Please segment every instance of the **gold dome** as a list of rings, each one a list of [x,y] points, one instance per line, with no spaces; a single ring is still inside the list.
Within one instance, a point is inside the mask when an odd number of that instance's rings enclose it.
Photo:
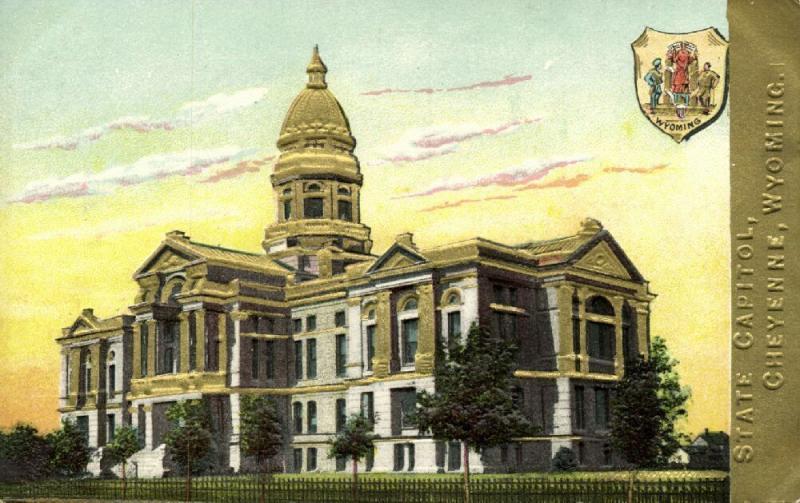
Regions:
[[[325,79],[327,68],[319,56],[318,49],[315,45],[311,60],[306,71],[310,79],[305,87],[297,96],[289,108],[281,129],[278,141],[278,147],[282,150],[305,137],[319,138],[326,136],[330,136],[343,143],[351,150],[355,145],[347,118],[339,102],[328,88]]]

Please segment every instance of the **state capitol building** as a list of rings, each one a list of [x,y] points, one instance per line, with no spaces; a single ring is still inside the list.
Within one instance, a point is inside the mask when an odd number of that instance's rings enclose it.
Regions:
[[[625,364],[649,346],[649,285],[607,230],[598,221],[586,218],[575,232],[556,239],[507,244],[476,238],[430,248],[419,247],[410,233],[399,235],[389,249],[374,252],[368,226],[361,222],[360,194],[364,184],[348,119],[326,83],[327,69],[316,50],[307,69],[308,81],[289,107],[277,141],[280,154],[270,178],[278,212],[264,233],[263,253],[250,253],[196,242],[181,231],[172,231],[133,274],[139,288],[127,315],[103,319],[87,308],[57,339],[61,356],[59,413],[76,421],[94,450],[91,472],[109,468],[102,450],[119,426],[131,423],[139,432],[145,447],[131,458],[139,477],[159,477],[172,468],[163,441],[170,424],[165,414],[171,404],[184,399],[202,399],[210,413],[215,445],[213,463],[220,472],[247,470],[253,464],[240,451],[239,416],[241,396],[253,393],[274,396],[285,427],[285,448],[276,463],[288,472],[349,471],[350,460],[327,459],[328,442],[349,415],[361,411],[373,422],[378,439],[364,466],[373,472],[444,472],[461,470],[461,444],[440,442],[419,434],[408,418],[415,406],[416,391],[436,388],[435,363],[450,340],[464,336],[473,322],[485,326],[497,337],[515,338],[519,351],[513,391],[520,408],[541,433],[480,453],[470,452],[470,463],[476,473],[543,470],[561,446],[572,448],[585,470],[618,465],[609,445],[610,388],[621,376]]]

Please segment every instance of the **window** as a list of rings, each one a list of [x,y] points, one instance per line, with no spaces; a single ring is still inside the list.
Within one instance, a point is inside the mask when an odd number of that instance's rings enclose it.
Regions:
[[[413,422],[416,405],[416,388],[399,388],[390,390],[391,414],[391,425],[392,435],[401,435],[404,430],[414,429],[415,425]]]
[[[615,312],[613,307],[609,301],[604,297],[597,295],[587,300],[586,305],[586,312],[606,316],[614,316]]]
[[[447,469],[453,471],[461,469],[461,442],[449,442],[447,445],[447,455],[448,453],[447,462]]]
[[[361,394],[360,402],[361,410],[361,414],[363,414],[371,428],[374,426],[375,419],[374,404],[374,397],[373,392],[365,392]]]
[[[336,373],[337,377],[342,377],[346,375],[347,344],[347,338],[345,334],[336,334],[336,353],[335,357]]]
[[[310,219],[314,219],[323,218],[323,208],[324,206],[322,198],[306,198],[304,201],[304,217]]]
[[[115,394],[116,388],[116,367],[113,363],[108,366],[108,388],[107,393],[109,398],[113,398]]]
[[[307,361],[306,364],[307,366],[306,375],[308,379],[315,379],[317,376],[317,362],[316,339],[308,339],[306,342],[306,357]]]
[[[345,311],[337,311],[334,316],[334,320],[336,328],[337,327],[344,327],[346,324],[346,316]]]
[[[374,320],[376,317],[376,313],[374,308],[367,310],[367,319]]]
[[[89,416],[77,416],[77,426],[79,431],[80,431],[85,443],[89,443]]]
[[[460,297],[458,293],[453,292],[448,295],[445,304],[450,306],[457,305],[460,303]]]
[[[336,432],[340,432],[344,429],[346,422],[347,418],[346,411],[346,399],[336,399]]]
[[[580,441],[577,446],[578,447],[577,451],[577,461],[579,465],[583,465],[585,462],[585,446],[584,442]]]
[[[365,468],[366,471],[368,472],[372,470],[374,465],[374,448],[368,451],[366,455]]]
[[[607,429],[609,424],[610,414],[609,405],[610,407],[609,390],[606,388],[595,388],[595,424],[598,429]]]
[[[302,471],[302,464],[303,458],[302,453],[302,449],[297,448],[293,450],[293,463],[294,471],[298,473]]]
[[[310,315],[306,317],[306,332],[310,332],[316,330],[316,315]]]
[[[409,299],[403,304],[401,311],[412,311],[417,309],[418,307],[418,302],[416,298],[413,297]]]
[[[307,449],[307,471],[315,471],[317,468],[317,449],[312,447]]]
[[[284,220],[288,220],[291,218],[292,214],[292,200],[288,199],[283,201],[283,214]]]
[[[295,335],[302,332],[302,319],[293,319],[292,322],[292,331]]]
[[[251,339],[251,375],[252,379],[258,379],[260,370],[259,365],[259,339]]]
[[[506,304],[506,290],[503,286],[495,284],[493,287],[493,299],[495,303],[502,304]]]
[[[351,193],[350,189],[346,187],[339,187],[337,191],[338,194],[341,195],[350,195]]]
[[[266,341],[266,374],[267,379],[275,379],[275,341]]]
[[[447,314],[447,324],[448,346],[451,350],[460,340],[461,334],[461,315],[460,311],[453,311],[448,313]]]
[[[293,402],[293,410],[294,432],[297,434],[302,433],[303,420],[302,413],[302,402]]]
[[[148,376],[148,341],[149,337],[148,332],[148,322],[142,322],[140,330],[140,347],[141,351],[140,356],[140,360],[141,376]]]
[[[394,471],[401,471],[403,468],[405,463],[404,458],[404,444],[394,444],[394,463],[393,467]]]
[[[576,294],[572,296],[572,330],[573,352],[576,355],[581,353],[580,321],[579,312],[579,299]],[[580,365],[579,360],[576,365]],[[580,371],[580,368],[575,369]]]
[[[604,444],[602,451],[603,457],[603,465],[608,466],[612,465],[612,450],[610,445],[608,444]]]
[[[106,442],[109,443],[114,440],[115,432],[115,414],[108,414],[106,420],[107,427],[107,431]]]
[[[407,443],[406,447],[408,454],[408,462],[407,471],[413,471],[415,464],[415,445],[411,443]]]
[[[82,355],[83,365],[83,380],[82,393],[85,395],[90,393],[91,389],[91,358],[89,350],[84,350]]]
[[[196,370],[197,364],[197,337],[196,314],[193,310],[189,315],[188,321],[189,327],[189,371],[193,371]]]
[[[344,471],[346,468],[346,458],[343,456],[337,456],[335,459],[335,470],[338,472]]]
[[[417,348],[418,324],[418,318],[413,318],[411,319],[406,319],[401,321],[402,343],[402,365],[413,365],[415,362],[415,356]]]
[[[302,341],[294,341],[294,368],[295,376],[296,380],[301,380],[303,377],[303,364],[302,357],[303,359],[302,350]]]
[[[615,330],[613,325],[611,324],[594,321],[587,321],[587,336],[588,352],[589,356],[603,360],[613,360],[615,351],[614,347],[615,343]]]
[[[307,404],[307,433],[317,433],[317,409],[315,401],[309,401]]]
[[[492,314],[492,332],[502,339],[509,340],[516,337],[517,329],[517,319],[515,314],[495,311]]]
[[[305,190],[307,192],[319,192],[321,191],[321,187],[319,184],[315,183],[310,183],[306,185]]]
[[[178,365],[178,351],[179,323],[174,321],[164,321],[159,326],[161,333],[161,367],[158,373],[163,374],[176,373]]]
[[[205,357],[206,361],[206,370],[213,371],[219,370],[219,351],[220,341],[218,337],[219,331],[219,321],[220,317],[213,312],[212,315],[207,318],[206,323],[205,339],[206,347]]]
[[[375,339],[376,325],[373,324],[366,327],[366,371],[373,371],[373,365],[372,361],[375,355]]]
[[[352,202],[344,200],[338,200],[337,203],[337,208],[338,218],[345,221],[352,221]]]
[[[509,304],[513,306],[516,306],[518,302],[517,288],[511,287],[508,290],[509,294],[508,296],[509,300]]]
[[[574,410],[575,422],[575,428],[578,430],[583,430],[585,427],[585,411],[584,390],[584,386],[576,386],[575,389]]]

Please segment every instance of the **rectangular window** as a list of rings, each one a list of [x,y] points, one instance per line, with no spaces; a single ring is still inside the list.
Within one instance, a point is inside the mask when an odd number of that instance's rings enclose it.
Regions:
[[[366,359],[366,371],[373,371],[373,366],[372,361],[374,357],[375,353],[375,339],[376,325],[373,324],[366,327],[366,346],[367,350]]]
[[[403,392],[401,396],[401,429],[414,429],[415,427],[413,420],[415,414],[416,404],[416,393],[415,389],[408,389]]]
[[[302,433],[303,422],[302,411],[302,402],[293,402],[293,415],[294,429],[294,433],[298,434]]]
[[[259,379],[259,370],[260,372],[259,363],[259,339],[251,339],[251,378],[255,380]]]
[[[108,389],[107,393],[109,398],[113,398],[115,394],[116,388],[116,368],[115,364],[108,365]]]
[[[447,445],[448,458],[447,469],[451,471],[461,470],[461,442],[449,442]]]
[[[460,311],[455,311],[447,313],[447,324],[448,346],[451,350],[460,341],[461,333],[461,315]]]
[[[361,412],[367,420],[367,421],[371,429],[374,425],[375,420],[374,403],[374,396],[373,392],[365,392],[361,394]]]
[[[295,377],[297,381],[303,379],[303,362],[302,345],[302,341],[294,341],[294,367]]]
[[[306,361],[307,369],[306,374],[308,379],[315,379],[317,376],[317,362],[316,339],[307,339],[306,344],[306,355],[307,363]]]
[[[402,334],[402,365],[413,365],[415,362],[415,356],[417,348],[418,326],[418,318],[402,320],[401,326]]]
[[[595,388],[595,424],[597,429],[607,429],[609,424],[610,416],[610,412],[609,408],[610,404],[609,390],[606,388]]]
[[[205,324],[206,330],[205,336],[206,346],[206,351],[205,355],[206,361],[206,370],[211,371],[215,371],[219,370],[219,344],[220,346],[219,333],[220,328],[219,326],[220,316],[216,313],[210,313],[210,316],[208,316]]]
[[[347,221],[352,221],[352,204],[350,201],[340,200],[337,203],[337,207],[339,219]]]
[[[372,470],[374,465],[374,448],[368,451],[366,455],[365,466],[365,470],[368,472]]]
[[[306,331],[309,332],[316,330],[316,315],[310,315],[306,317]]]
[[[297,334],[302,332],[302,319],[297,318],[299,319],[293,319],[292,322],[292,332],[293,334]]]
[[[493,287],[493,299],[494,303],[501,304],[506,304],[506,290],[503,286],[495,284]]]
[[[394,460],[393,471],[402,471],[405,463],[404,458],[404,454],[405,446],[402,444],[394,444]]]
[[[317,409],[315,401],[309,401],[307,404],[307,433],[317,433]]]
[[[294,471],[298,473],[302,472],[303,458],[302,453],[302,449],[297,448],[293,450],[293,463]]]
[[[324,206],[322,198],[306,198],[304,201],[304,214],[305,218],[310,219],[323,218],[323,212]]]
[[[585,411],[584,390],[584,386],[575,386],[575,400],[574,405],[575,409],[575,428],[582,431],[585,427]]]
[[[517,289],[513,287],[508,288],[509,296],[509,304],[513,306],[517,306],[518,300]]]
[[[407,471],[413,471],[415,464],[415,445],[409,442],[406,446],[408,454],[408,462]]]
[[[614,357],[614,325],[589,321],[587,325],[588,351],[590,356],[605,360],[612,360]]]
[[[196,370],[197,364],[197,340],[196,313],[193,311],[189,313],[188,321],[189,335],[189,371],[193,371]]]
[[[317,449],[312,447],[313,448],[308,448],[307,457],[307,471],[315,471],[317,468]]]
[[[148,330],[148,325],[146,321],[141,324],[140,335],[140,347],[141,349],[140,360],[141,376],[148,376],[148,341],[149,337]]]
[[[107,430],[106,443],[110,443],[114,440],[115,432],[115,414],[108,414],[106,420]]]
[[[345,334],[336,334],[336,353],[335,357],[336,371],[336,376],[341,377],[346,376],[347,343],[347,338]]]
[[[335,470],[338,472],[344,471],[346,468],[346,461],[347,461],[346,457],[342,456],[337,456],[335,459]]]
[[[89,416],[77,416],[77,426],[83,437],[85,442],[88,444],[89,440]]]
[[[292,207],[292,201],[293,200],[289,199],[283,201],[283,210],[284,220],[289,220],[291,217],[292,211],[291,213]]]
[[[275,379],[275,341],[266,341],[265,347],[266,353],[266,371],[267,379]]]
[[[346,316],[345,311],[337,311],[334,316],[335,326],[338,327],[344,327],[346,324]]]
[[[340,432],[344,430],[347,418],[346,411],[346,399],[336,399],[336,432]]]

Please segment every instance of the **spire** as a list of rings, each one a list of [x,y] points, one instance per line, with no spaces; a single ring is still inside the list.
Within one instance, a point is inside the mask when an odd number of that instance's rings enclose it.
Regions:
[[[325,75],[327,72],[327,68],[321,59],[319,54],[318,45],[315,44],[311,60],[306,71],[309,76],[309,80],[307,84],[307,88],[313,88],[322,89],[327,88],[327,84],[325,80]]]

